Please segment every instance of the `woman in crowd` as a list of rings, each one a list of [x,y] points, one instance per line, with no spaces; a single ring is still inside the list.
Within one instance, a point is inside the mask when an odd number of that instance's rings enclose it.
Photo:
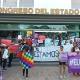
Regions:
[[[72,52],[76,52],[78,55],[80,52],[80,51],[78,47],[76,42],[73,42],[73,46],[71,50]],[[73,75],[80,75],[79,73],[73,73]]]
[[[77,52],[78,54],[79,50],[79,49],[76,42],[73,42],[73,46],[71,50],[73,52]]]
[[[65,53],[64,52],[64,47],[62,46],[60,46],[59,54],[60,52],[59,56],[59,60],[60,70],[60,78],[64,78],[65,76],[66,63],[67,62],[63,61],[62,57],[63,57]]]

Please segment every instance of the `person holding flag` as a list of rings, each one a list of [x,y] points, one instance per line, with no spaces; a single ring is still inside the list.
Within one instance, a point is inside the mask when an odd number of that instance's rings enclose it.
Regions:
[[[33,57],[30,52],[31,48],[30,47],[26,42],[22,42],[21,49],[20,53],[17,53],[21,55],[19,56],[21,64],[23,68],[22,71],[24,77],[25,75],[27,80],[28,76],[28,68],[31,68],[34,62],[33,59]]]

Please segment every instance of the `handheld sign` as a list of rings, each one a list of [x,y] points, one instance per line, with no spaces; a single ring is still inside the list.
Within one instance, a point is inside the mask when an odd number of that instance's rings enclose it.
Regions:
[[[77,55],[69,55],[68,58],[68,70],[70,74],[72,71],[72,73],[76,72],[80,72],[80,54],[75,54]],[[72,52],[71,54],[73,54]]]

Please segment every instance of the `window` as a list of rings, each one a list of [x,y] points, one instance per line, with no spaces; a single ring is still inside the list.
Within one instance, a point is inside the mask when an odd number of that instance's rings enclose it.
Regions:
[[[3,0],[3,7],[17,7],[17,0]]]
[[[34,0],[20,0],[19,7],[34,7]]]

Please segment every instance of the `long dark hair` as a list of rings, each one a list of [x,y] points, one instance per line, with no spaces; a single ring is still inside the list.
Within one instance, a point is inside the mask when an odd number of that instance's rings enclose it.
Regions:
[[[76,46],[73,46],[71,51],[74,52],[75,52],[75,48],[77,45],[77,42],[73,42],[73,44],[76,44]]]
[[[75,47],[72,47],[72,50],[70,51],[75,52]]]

